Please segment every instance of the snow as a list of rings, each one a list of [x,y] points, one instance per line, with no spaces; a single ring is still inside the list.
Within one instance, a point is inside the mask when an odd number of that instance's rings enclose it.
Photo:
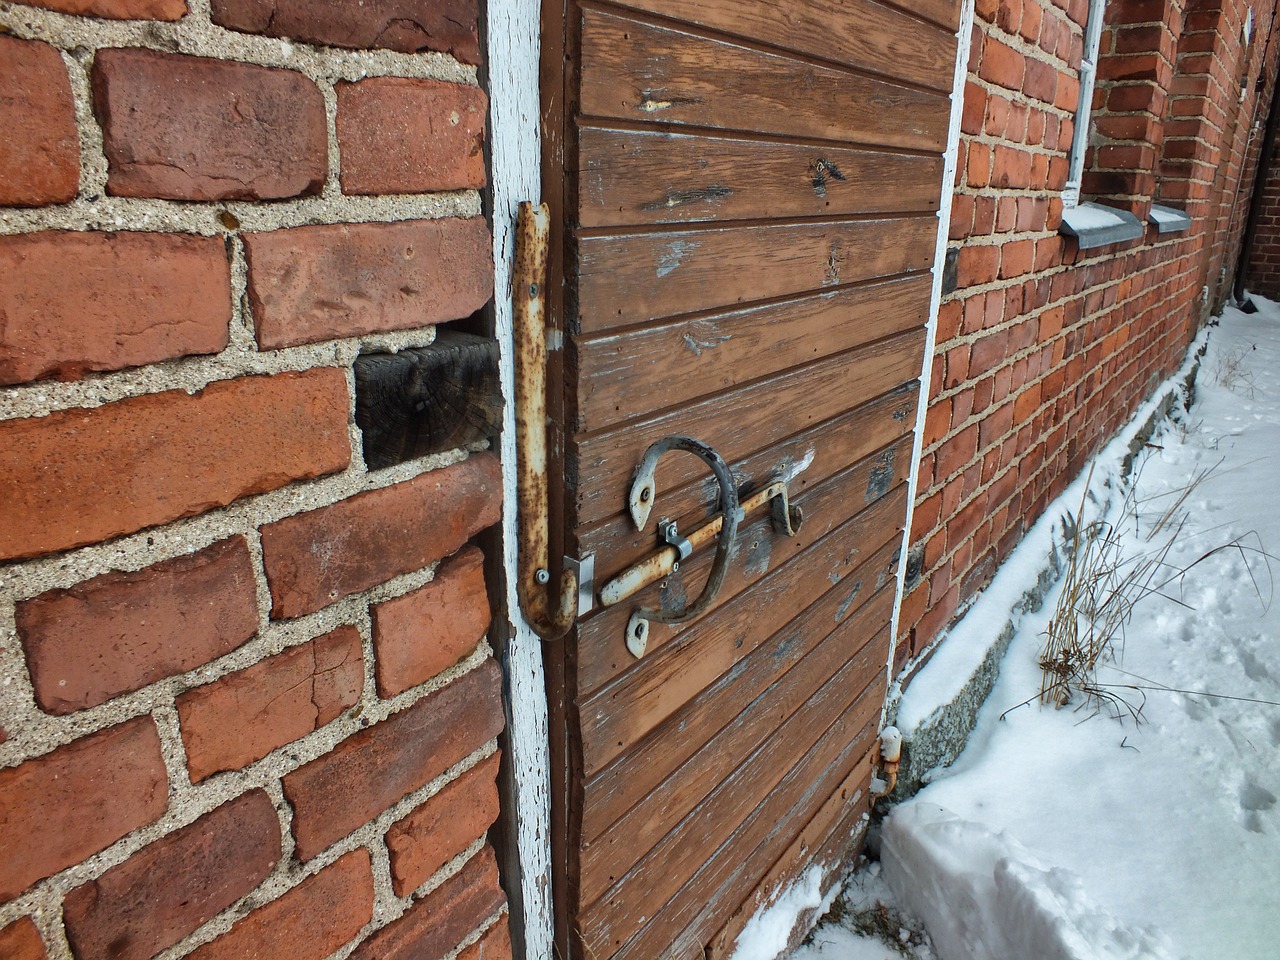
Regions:
[[[1105,228],[1123,225],[1130,222],[1116,210],[1101,204],[1084,202],[1063,211],[1063,217],[1073,229],[1080,231]]]
[[[814,915],[820,916],[826,912],[840,889],[834,888],[824,897],[822,891],[823,868],[815,864],[799,880],[786,887],[775,900],[762,910],[753,915],[739,936],[732,960],[771,960],[785,949],[798,919],[807,911],[814,911]]]
[[[1040,705],[1040,655],[1061,586],[1051,591],[1041,611],[1022,614],[993,691],[964,753],[915,797],[893,809],[880,831],[885,885],[876,898],[903,917],[904,929],[927,929],[931,947],[859,937],[846,922],[821,926],[796,960],[865,960],[907,956],[943,960],[1112,960],[1272,960],[1280,955],[1280,602],[1280,510],[1274,510],[1280,448],[1280,306],[1256,299],[1260,311],[1251,317],[1230,309],[1210,334],[1192,410],[1159,430],[1138,462],[1129,513],[1106,452],[1094,468],[1086,506],[1121,531],[1120,548],[1127,557],[1150,555],[1177,530],[1152,594],[1145,595],[1097,676],[1098,691],[1117,700],[1076,697],[1063,709]],[[1078,511],[1084,493],[1079,485],[1057,502],[990,589],[926,670],[926,675],[967,631],[999,630],[1009,608],[1040,572],[1060,517]],[[945,696],[947,682],[910,688],[897,721],[906,733]],[[841,910],[863,894],[851,887],[843,895]]]

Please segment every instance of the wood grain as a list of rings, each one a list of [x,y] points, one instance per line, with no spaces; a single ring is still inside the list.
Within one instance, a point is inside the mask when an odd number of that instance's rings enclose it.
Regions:
[[[580,133],[582,165],[579,198],[579,220],[587,228],[686,222],[840,216],[938,209],[942,157],[842,147],[798,145],[755,139],[694,135],[665,129],[614,129],[586,126]]]
[[[805,293],[930,268],[937,227],[934,215],[890,219],[712,228],[636,235],[589,237],[579,241],[580,334],[592,335],[644,321]]]
[[[579,440],[572,445],[579,478],[577,510],[580,524],[595,521],[622,510],[632,473],[650,444],[670,434],[686,434],[711,445],[731,463],[896,389],[916,378],[921,371],[924,331],[913,331],[875,343],[859,351],[830,358],[794,371],[639,421],[617,430]],[[670,456],[659,467],[659,494],[706,472],[701,462],[690,456]]]
[[[683,403],[862,346],[882,338],[924,326],[930,305],[931,279],[926,273],[764,306],[576,342],[579,385],[580,431],[594,431],[650,411],[656,399],[666,405]]]
[[[678,28],[648,24],[590,8],[583,13],[580,109],[583,115],[771,134],[786,138],[802,138],[912,149],[941,154],[945,147],[949,118],[949,98],[945,93],[914,88],[686,32]]]
[[[833,590],[828,598],[796,619],[779,645],[770,644],[743,667],[772,677],[753,700],[743,695],[744,684],[727,684],[739,697],[719,721],[728,723],[706,736],[699,749],[669,777],[644,794],[603,833],[583,844],[581,893],[582,903],[594,902],[688,814],[702,804],[702,815],[715,818],[717,811],[703,804],[709,793],[792,715],[848,661],[852,650],[862,672],[875,670],[878,651],[867,649],[881,618],[891,613],[891,591],[862,609],[846,630],[835,616],[847,590]],[[815,643],[804,631],[813,631],[820,640],[797,664],[789,648]],[[769,653],[781,657],[786,665],[780,670],[770,670]],[[659,732],[659,740],[677,732],[673,727]],[[687,739],[699,742],[696,734]]]
[[[919,387],[908,385],[741,459],[729,462],[742,492],[748,494],[774,477],[793,476],[788,489],[796,496],[874,453],[880,459],[876,485],[883,493],[882,482],[888,473],[896,473],[898,456],[909,456],[885,449],[910,432],[914,422]],[[647,555],[656,541],[653,527],[638,532],[629,516],[619,513],[579,531],[578,551],[596,554],[598,573],[611,574]],[[678,519],[681,529],[690,529],[705,518],[716,502],[716,489],[711,474],[690,472],[691,479],[672,488],[659,484],[661,514]],[[873,491],[868,487],[869,502]]]
[[[786,0],[785,6],[753,0],[618,0],[622,6],[643,10],[771,46],[949,92],[955,49],[955,35],[903,12],[868,0],[847,0],[836,8],[827,0]]]

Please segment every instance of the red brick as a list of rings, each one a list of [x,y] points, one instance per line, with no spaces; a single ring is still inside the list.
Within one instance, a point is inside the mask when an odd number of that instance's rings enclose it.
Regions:
[[[389,851],[393,885],[397,896],[406,897],[423,884],[442,867],[484,834],[496,820],[499,812],[499,802],[496,783],[500,756],[494,754],[442,790],[388,830],[386,840]]]
[[[513,954],[508,919],[504,916],[491,926],[480,939],[459,954],[456,960],[512,960]]]
[[[189,355],[216,353],[227,347],[232,310],[229,265],[223,243],[219,239],[154,233],[110,233],[48,232],[0,238],[0,272],[7,280],[0,290],[0,313],[9,321],[0,327],[0,386],[49,377],[77,379],[90,371],[115,370]]]
[[[0,833],[4,838],[5,854],[0,860],[0,901],[10,900],[34,882],[54,874],[102,850],[130,832],[161,817],[168,804],[167,780],[156,729],[150,718],[138,718],[81,739],[48,754],[0,772]]]
[[[270,349],[341,337],[420,327],[470,316],[490,299],[493,289],[491,242],[485,221],[477,218],[387,223],[311,226],[245,236],[249,265],[249,293],[260,347]]]
[[[1025,67],[1025,57],[1000,41],[988,37],[984,46],[979,75],[984,80],[1011,90],[1020,91],[1022,86]]]
[[[244,497],[341,470],[350,462],[348,393],[344,373],[331,367],[303,372],[216,382],[194,395],[173,391],[124,400],[92,409],[73,410],[0,424],[0,486],[9,492],[0,501],[0,560],[27,557],[88,544],[206,511]]]
[[[440,565],[432,582],[418,590],[372,607],[377,686],[381,697],[392,697],[431,678],[466,657],[485,635],[490,623],[490,613],[483,572],[483,554],[471,546]]]
[[[1033,264],[1034,252],[1034,240],[1025,239],[1006,243],[1001,246],[1001,259],[999,275],[1002,278],[1011,278],[1021,276],[1031,272]]]
[[[484,92],[475,86],[424,79],[382,77],[336,85],[338,107],[336,126],[341,153],[341,180],[343,191],[350,194],[405,194],[484,187],[486,180],[483,148],[487,102]]]
[[[176,21],[185,16],[188,10],[186,0],[28,0],[31,5],[74,15],[90,16],[108,19],[144,19],[166,21]]]
[[[10,960],[46,960],[47,955],[43,941],[33,921],[28,917],[23,917],[0,930],[0,956]]]
[[[254,790],[228,802],[190,824],[159,839],[94,880],[69,892],[64,903],[64,919],[72,949],[79,960],[145,960],[174,944],[258,886],[271,873],[281,854],[281,838],[277,813],[266,791]]]
[[[439,960],[455,949],[458,944],[502,908],[506,901],[498,881],[496,861],[491,847],[487,846],[469,861],[460,872],[413,906],[400,918],[376,934],[350,955],[352,960]]]
[[[0,115],[5,134],[0,140],[0,206],[34,206],[71,201],[77,195],[80,167],[80,153],[73,101],[67,71],[57,50],[46,43],[0,36]]]
[[[331,751],[285,776],[284,793],[294,810],[293,827],[299,859],[308,860],[493,739],[503,727],[500,671],[492,659],[480,667],[389,718],[354,734]]]
[[[957,260],[957,288],[966,288],[990,282],[996,279],[1001,248],[997,245],[969,245],[961,247]]]
[[[372,918],[374,894],[371,861],[366,848],[357,848],[297,886],[277,900],[258,909],[235,924],[229,932],[189,955],[189,960],[273,960],[278,957],[293,960],[322,960],[355,937]]]
[[[153,197],[183,200],[276,199],[319,193],[325,180],[328,159],[327,124],[323,98],[316,84],[299,73],[242,63],[132,49],[101,49],[95,57],[93,79],[95,109],[103,125],[104,147],[109,163],[108,192],[116,196]]]
[[[61,715],[90,707],[209,662],[237,648],[256,634],[258,624],[255,582],[247,544],[237,536],[205,549],[134,572],[110,572],[67,589],[54,590],[17,604],[15,618],[39,704],[46,712]]]
[[[341,598],[429,565],[459,549],[473,535],[498,521],[502,486],[498,459],[491,454],[483,454],[395,485],[365,493],[323,508],[282,520],[262,528],[264,559],[273,601],[272,617],[291,619],[322,608]]]
[[[262,758],[274,750],[304,736],[337,718],[343,711],[359,702],[364,680],[362,641],[356,627],[348,626],[287,650],[254,666],[192,690],[178,698],[177,705],[191,779],[195,783],[219,771],[237,769]]]
[[[213,22],[235,30],[289,38],[306,42],[352,48],[384,48],[406,53],[433,51],[445,52],[466,63],[480,63],[477,0],[364,0],[360,3],[317,3],[313,0],[212,0]]]

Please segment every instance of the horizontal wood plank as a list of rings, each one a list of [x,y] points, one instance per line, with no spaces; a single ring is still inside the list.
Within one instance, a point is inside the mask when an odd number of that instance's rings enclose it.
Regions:
[[[579,386],[579,431],[593,431],[648,413],[656,400],[667,406],[687,402],[923,326],[928,318],[932,282],[926,273],[720,315],[576,342]]]
[[[589,126],[580,131],[581,170],[578,219],[584,228],[688,222],[844,216],[937,210],[942,170],[942,157],[830,146],[809,146],[742,138],[700,136],[660,129],[624,130]]]
[[[860,489],[867,474],[877,469],[883,454],[845,472],[849,482],[836,481],[835,505],[817,504],[812,509],[828,509],[840,517],[838,541],[834,532],[814,541],[741,590],[735,600],[685,627],[678,644],[673,644],[675,630],[662,639],[666,641],[637,663],[623,662],[624,677],[579,701],[584,747],[584,770],[589,777],[733,666],[756,645],[819,597],[832,583],[886,543],[900,541],[893,527],[883,528],[876,522],[885,511],[874,512],[870,518],[846,524],[842,515],[859,510],[856,504],[844,504],[847,489]],[[910,461],[909,438],[904,438],[899,448],[886,453],[890,465],[884,480],[896,487],[905,480]],[[741,541],[743,568],[773,560],[774,547],[754,538]],[[699,564],[690,575],[698,583]],[[723,590],[733,590],[737,583],[727,583]]]
[[[606,834],[614,823],[687,763],[691,756],[728,724],[738,725],[738,712],[813,648],[824,634],[821,629],[811,633],[789,624],[761,643],[762,631],[749,622],[736,636],[732,629],[735,624],[709,616],[690,650],[691,670],[703,669],[701,658],[711,661],[713,670],[719,663],[730,663],[729,671],[660,726],[655,735],[646,737],[584,784],[583,839],[589,844]],[[853,548],[838,560],[843,578],[803,614],[804,628],[813,627],[834,604],[829,622],[844,622],[856,617],[859,622],[849,627],[851,637],[877,632],[888,621],[893,595],[881,593],[884,575],[896,565],[897,545],[896,540],[865,557]],[[690,658],[674,658],[661,666],[667,676],[670,667]],[[733,649],[740,638],[746,653]],[[827,538],[827,547],[839,547],[837,541]]]
[[[852,512],[858,524],[849,534],[869,537],[860,541],[862,549],[875,550],[894,529],[900,529],[905,509],[905,489],[901,484],[859,512],[857,482],[846,473],[808,492],[799,502],[805,511],[805,526],[795,538],[774,534],[768,518],[750,519],[740,527],[741,547],[730,563],[726,578],[708,613],[730,603],[744,589],[791,560],[847,520]],[[578,637],[583,657],[579,677],[579,703],[607,683],[640,668],[623,641],[630,613],[639,605],[669,605],[679,597],[696,598],[711,568],[711,551],[702,551],[680,564],[680,571],[623,603],[599,612],[580,625]],[[647,648],[653,654],[668,644],[685,642],[681,638],[691,624],[651,624]],[[872,530],[881,532],[881,540],[871,536]]]
[[[856,657],[825,684],[764,743],[710,793],[699,810],[684,818],[638,865],[627,873],[600,899],[579,911],[584,931],[605,944],[610,954],[633,936],[674,896],[688,898],[708,891],[691,880],[736,833],[774,793],[789,794],[792,801],[811,784],[795,784],[790,790],[786,781],[796,757],[822,756],[821,768],[825,770],[845,746],[835,737],[823,737],[883,666]]]
[[[786,0],[785,4],[762,3],[757,0],[616,0],[620,5],[669,17],[753,41],[949,92],[955,57],[955,35],[894,8],[866,0],[847,0],[834,9],[829,0]]]
[[[577,508],[579,523],[590,523],[624,510],[631,476],[646,450],[653,442],[675,433],[692,436],[712,446],[731,463],[901,387],[918,377],[922,368],[924,331],[912,331],[874,344],[850,354],[829,358],[792,372],[643,420],[620,429],[575,442],[571,447],[577,466]],[[706,473],[705,465],[694,457],[672,455],[660,464],[658,495]]]
[[[658,26],[589,8],[583,12],[580,111],[585,116],[647,121],[919,150],[941,154],[945,147],[949,120],[949,98],[944,92],[924,90],[811,63],[666,26]]]
[[[835,590],[789,626],[782,644],[761,648],[760,655],[744,662],[744,669],[775,676],[752,701],[745,698],[741,684],[727,684],[739,694],[736,702],[722,721],[728,721],[670,776],[648,792],[602,834],[584,843],[580,887],[583,904],[596,901],[689,813],[699,806],[707,817],[717,812],[703,803],[711,791],[806,702],[814,690],[819,689],[854,655],[864,673],[883,666],[881,651],[868,646],[892,608],[892,591],[881,591],[875,602],[863,607],[845,630],[836,616],[847,590]],[[789,655],[791,646],[814,647],[798,662]],[[782,670],[771,669],[766,654],[780,654],[785,664]],[[818,640],[802,631],[812,631]]]
[[[912,431],[918,399],[918,384],[912,383],[739,459],[728,461],[743,494],[758,489],[775,477],[790,477],[789,490],[794,497],[880,450],[884,454],[875,472],[875,485],[866,489],[863,502],[869,503],[883,491],[885,480],[897,471],[897,452],[884,450]],[[637,531],[628,514],[619,513],[579,531],[577,544],[578,555],[595,554],[598,574],[605,577],[637,561],[652,550],[656,541],[653,528]],[[676,475],[666,470],[665,462],[658,468],[661,514],[678,520],[681,530],[691,530],[715,509],[717,494],[714,478],[705,471]]]
[[[871,684],[863,690],[818,743],[805,754],[734,833],[690,880],[686,887],[657,913],[650,916],[645,928],[614,955],[619,960],[640,960],[657,956],[676,958],[701,958],[706,944],[727,919],[729,913],[757,883],[834,790],[855,768],[872,745],[885,688],[884,671],[878,671]],[[873,643],[887,643],[887,629]]]
[[[781,298],[904,273],[929,270],[938,226],[933,215],[890,219],[729,227],[618,236],[587,237],[579,243],[580,334],[593,336],[619,327],[683,314],[732,307],[754,301]]]

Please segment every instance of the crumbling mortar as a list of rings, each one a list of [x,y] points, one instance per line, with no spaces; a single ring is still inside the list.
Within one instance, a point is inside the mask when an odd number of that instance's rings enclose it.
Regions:
[[[103,144],[103,136],[93,112],[91,91],[89,55],[87,50],[78,48],[74,51],[60,50],[60,54],[66,66],[71,89],[80,146],[80,170],[77,200],[94,196],[101,196],[105,191],[107,164]]]
[[[0,22],[17,38],[44,40],[64,50],[133,47],[256,64],[300,72],[314,81],[358,80],[378,76],[400,76],[478,85],[478,67],[461,63],[448,54],[431,52],[410,55],[386,50],[363,51],[329,47],[235,32],[211,24],[207,3],[177,22],[132,21],[112,21],[68,15],[12,3],[0,11]]]
[[[337,127],[337,117],[338,109],[336,89],[332,82],[322,82],[319,87],[323,98],[326,122],[327,154],[327,173],[322,195],[330,200],[341,196],[341,158]]]
[[[424,684],[355,715],[350,711],[318,730],[279,749],[251,766],[215,775],[186,791],[175,791],[170,780],[170,802],[164,815],[154,823],[139,828],[103,851],[36,884],[14,900],[0,906],[0,927],[36,909],[59,911],[65,894],[125,861],[152,842],[186,826],[230,800],[254,789],[266,789],[273,799],[285,830],[291,829],[291,810],[286,820],[281,807],[287,807],[279,782],[286,774],[327,753],[347,737],[406,708],[483,664],[493,653],[483,642],[471,656]],[[322,866],[358,846],[379,842],[389,826],[497,750],[497,740],[492,740],[328,849],[320,858]],[[292,835],[286,831],[281,860],[273,874],[288,874],[294,861]],[[166,730],[162,724],[162,742],[167,750],[174,750],[173,740],[177,730]],[[190,938],[166,956],[179,956],[196,945]],[[252,893],[222,914],[236,920],[245,911],[237,909]],[[295,886],[301,877],[287,884]],[[203,928],[192,936],[202,936]]]
[[[266,203],[251,201],[196,202],[112,197],[101,193],[91,200],[87,194],[70,203],[42,208],[8,208],[0,212],[0,236],[53,230],[102,231],[175,232],[208,236],[224,236],[232,232],[218,218],[227,211],[241,223],[234,233],[252,233],[314,225],[333,225],[439,219],[449,217],[473,218],[482,215],[480,194],[472,189],[425,194],[307,197]]]

